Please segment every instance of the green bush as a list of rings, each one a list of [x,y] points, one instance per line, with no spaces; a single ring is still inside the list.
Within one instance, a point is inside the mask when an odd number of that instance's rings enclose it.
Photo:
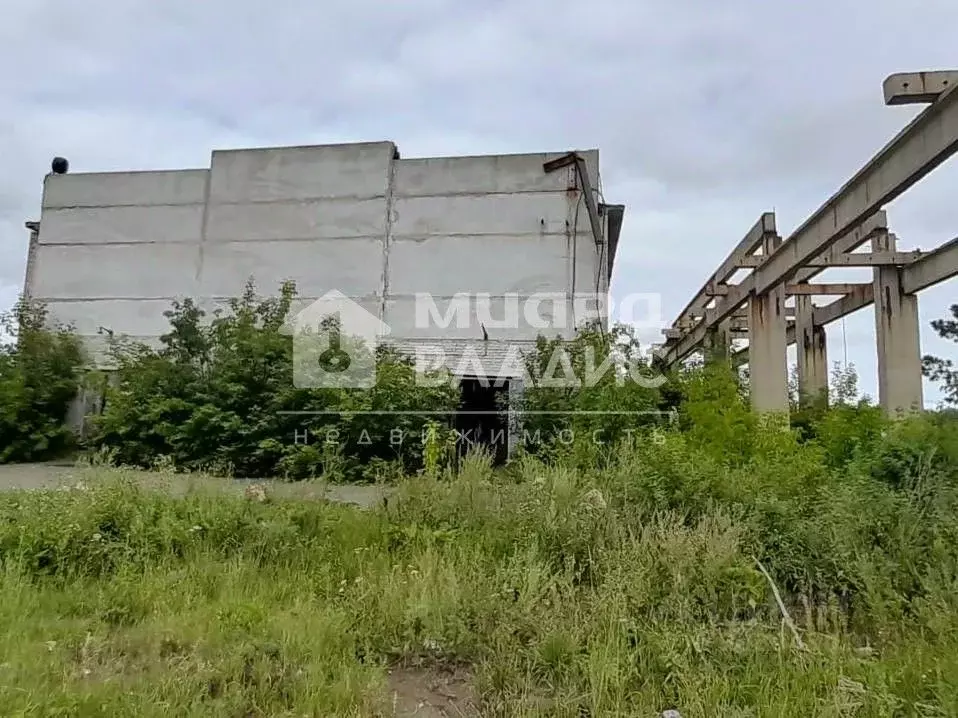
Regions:
[[[80,341],[71,328],[63,326],[49,328],[47,311],[41,304],[21,300],[10,313],[0,315],[0,334],[8,334],[16,341],[0,345],[0,463],[18,461],[36,461],[54,457],[70,449],[73,437],[64,424],[70,404],[77,396],[83,377],[83,355]]]
[[[526,357],[526,370],[531,383],[525,388],[519,409],[528,413],[523,418],[523,450],[534,455],[570,458],[573,453],[586,465],[602,461],[619,442],[635,433],[668,423],[668,414],[664,412],[655,372],[641,354],[638,341],[630,327],[618,324],[607,331],[593,325],[580,331],[572,341],[539,337],[535,350]]]
[[[369,477],[367,469],[390,461],[413,471],[420,466],[423,431],[430,416],[412,412],[449,411],[458,404],[458,391],[448,380],[437,386],[417,385],[415,367],[409,358],[384,347],[377,352],[377,383],[369,390],[294,387],[292,338],[282,330],[296,292],[291,284],[284,285],[278,297],[258,300],[250,283],[242,296],[231,301],[228,309],[205,322],[204,313],[190,300],[176,303],[166,314],[171,326],[159,350],[115,340],[113,352],[117,368],[107,395],[104,412],[96,421],[89,448],[107,454],[122,465],[151,466],[160,460],[186,470],[204,469],[251,477],[283,475],[294,479],[322,475],[331,480],[356,480]],[[400,416],[371,413],[376,411],[405,411]]]

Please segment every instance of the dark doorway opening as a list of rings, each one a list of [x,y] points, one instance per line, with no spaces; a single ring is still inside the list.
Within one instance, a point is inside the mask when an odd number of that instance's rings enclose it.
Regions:
[[[455,418],[455,426],[457,441],[457,456],[461,457],[474,447],[483,447],[491,454],[495,465],[505,464],[508,456],[508,381],[484,377],[462,377],[460,381],[461,395],[459,409]]]

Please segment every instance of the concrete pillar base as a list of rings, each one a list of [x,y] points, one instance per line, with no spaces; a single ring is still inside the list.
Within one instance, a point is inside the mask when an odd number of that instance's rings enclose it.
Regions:
[[[900,416],[923,410],[923,394],[921,364],[920,331],[917,296],[903,293],[901,285],[900,268],[893,266],[880,266],[873,269],[878,367],[879,403],[888,416]],[[895,251],[895,236],[885,233],[873,238],[873,252]]]
[[[752,409],[760,413],[789,413],[789,396],[788,392],[785,293],[785,285],[780,285],[763,295],[752,295],[748,302],[749,326],[749,346],[748,353],[750,394]],[[769,255],[781,242],[781,238],[773,235],[763,239],[763,251]]]
[[[824,327],[813,325],[813,305],[810,296],[796,296],[796,333],[799,404],[804,408],[816,406],[828,406],[828,367],[826,333]]]

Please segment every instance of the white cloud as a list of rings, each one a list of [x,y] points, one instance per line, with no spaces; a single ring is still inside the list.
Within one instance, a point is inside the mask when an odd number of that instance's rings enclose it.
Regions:
[[[22,222],[37,216],[42,178],[53,155],[67,156],[77,171],[205,166],[214,147],[393,139],[405,156],[600,147],[606,198],[628,205],[614,287],[618,292],[661,291],[671,317],[764,210],[775,209],[785,235],[821,203],[914,114],[914,108],[885,108],[881,100],[881,80],[892,71],[945,68],[954,62],[953,30],[958,12],[952,0],[877,1],[867,6],[847,0],[778,3],[738,0],[717,4],[700,0],[601,0],[585,5],[567,0],[495,0],[480,4],[435,0],[383,3],[378,0],[276,1],[268,3],[181,0],[71,3],[66,0],[12,0],[5,4],[0,46],[0,144],[5,150],[0,185],[0,305],[10,304],[22,281],[28,234]],[[958,173],[953,162],[890,208],[890,218],[903,243],[929,248],[958,233],[958,210],[950,199]],[[849,356],[865,368],[864,384],[874,394],[873,348],[866,311],[860,334],[850,339]],[[954,289],[947,286],[922,295],[922,321],[943,315]],[[954,348],[935,343],[927,328],[925,344],[942,352]]]

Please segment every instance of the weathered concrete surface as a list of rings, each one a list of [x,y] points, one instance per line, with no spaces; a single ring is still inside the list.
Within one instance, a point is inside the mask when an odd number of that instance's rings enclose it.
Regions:
[[[801,405],[808,405],[827,397],[828,385],[828,368],[826,333],[825,327],[814,323],[814,308],[810,296],[796,296],[796,316],[795,333],[797,345],[797,365],[799,398]]]
[[[891,106],[907,104],[924,104],[933,102],[943,93],[958,83],[958,71],[923,71],[921,72],[897,73],[888,76],[883,83],[883,91],[885,103]]]
[[[388,172],[396,151],[395,145],[390,142],[213,151],[212,158],[209,203],[247,203],[302,200],[324,198],[364,198],[385,197],[389,182]]]
[[[546,174],[541,167],[556,154],[413,159],[400,161],[396,164],[387,254],[384,318],[397,338],[442,343],[447,365],[455,370],[471,360],[464,352],[474,350],[485,372],[513,376],[517,366],[506,358],[503,342],[532,342],[539,333],[569,338],[585,319],[575,317],[570,295],[591,293],[604,295],[609,284],[605,263],[594,241],[574,167]],[[416,293],[430,293],[441,320],[423,322],[423,311],[417,311]],[[598,151],[582,152],[594,185],[598,182]],[[460,293],[489,293],[491,299],[481,303],[454,296]],[[550,293],[554,297],[533,307],[529,303],[530,295]]]
[[[40,244],[97,245],[113,243],[199,242],[202,231],[204,204],[187,205],[82,207],[48,209],[43,214],[42,229],[39,239]]]
[[[152,343],[168,328],[162,314],[174,298],[192,297],[208,310],[219,299],[238,295],[251,277],[261,292],[273,294],[284,280],[295,280],[300,297],[313,300],[334,289],[358,301],[391,326],[391,342],[444,342],[453,368],[465,342],[482,342],[482,323],[492,341],[533,341],[540,332],[568,337],[591,316],[575,317],[570,301],[539,305],[531,320],[520,310],[515,327],[500,326],[509,319],[502,296],[514,294],[522,301],[534,293],[606,295],[610,267],[606,247],[596,245],[574,167],[546,174],[542,164],[562,153],[415,159],[399,159],[393,142],[213,151],[210,170],[54,175],[46,177],[39,236],[31,251],[26,293],[48,303],[53,319],[74,323],[102,363],[104,339],[96,334],[101,327]],[[449,296],[479,292],[494,296],[487,316],[473,310],[451,327],[417,321],[415,295],[430,293],[446,314]],[[599,152],[582,151],[594,187],[599,185]]]
[[[196,295],[198,287],[195,272],[199,259],[199,244],[179,242],[165,242],[153,244],[114,244],[40,245],[37,252],[34,295],[46,299],[149,299]]]
[[[170,205],[204,203],[209,173],[208,169],[168,171],[92,173],[77,173],[62,175],[48,175],[45,180],[43,199],[43,208],[96,207]]]
[[[784,286],[779,286],[763,294],[750,296],[748,302],[749,347],[748,352],[750,398],[753,409],[760,413],[788,412],[787,357],[785,299]],[[781,243],[781,238],[775,235],[766,235],[763,239],[763,253],[770,256]]]
[[[229,493],[242,494],[252,481],[218,479],[189,475],[174,475],[152,472],[91,468],[54,464],[20,464],[16,465],[0,465],[0,491],[21,490],[47,490],[75,486],[79,484],[89,487],[112,477],[132,477],[146,487],[169,490],[176,494],[185,492],[192,486],[209,489],[218,489]],[[332,485],[315,482],[256,481],[266,487],[267,494],[276,497],[307,499],[322,499],[369,508],[379,505],[391,492],[389,487],[362,485]]]
[[[922,410],[923,404],[920,340],[920,330],[917,295],[904,293],[899,269],[892,266],[880,266],[873,269],[877,352],[878,360],[879,403],[888,414],[893,416]],[[872,251],[895,251],[895,237],[887,233],[876,236],[872,241]]]
[[[366,237],[349,240],[317,239],[306,241],[247,241],[207,243],[203,250],[203,264],[197,290],[202,297],[231,297],[240,293],[247,278],[254,277],[259,292],[276,292],[284,280],[295,280],[299,297],[320,297],[334,287],[350,298],[378,294],[382,278],[382,243],[380,239]]]

